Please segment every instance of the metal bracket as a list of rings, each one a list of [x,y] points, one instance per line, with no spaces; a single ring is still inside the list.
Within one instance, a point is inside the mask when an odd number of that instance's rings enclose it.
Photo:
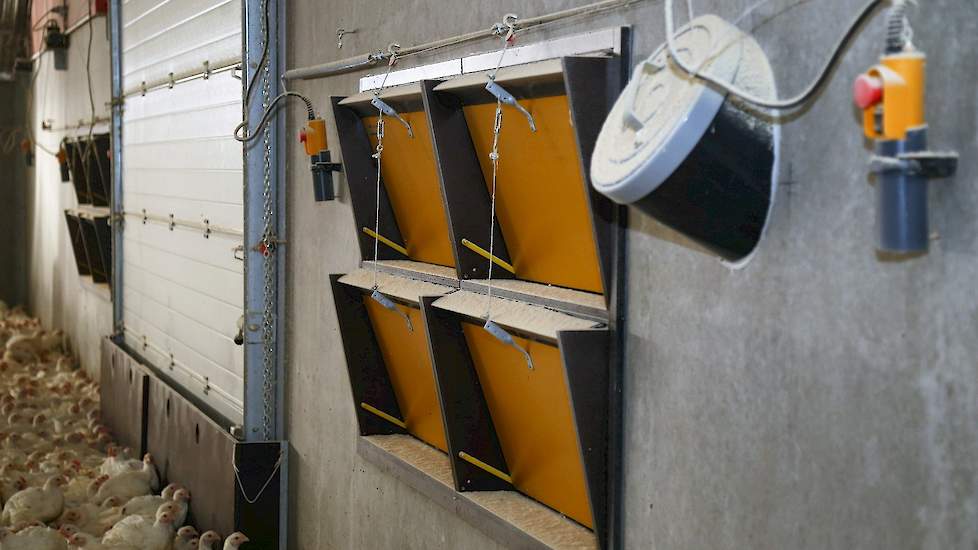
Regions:
[[[204,233],[203,235],[205,239],[209,239],[211,232],[209,219],[203,218],[202,222],[204,226]]]
[[[371,105],[372,105],[384,114],[396,119],[407,129],[409,137],[413,138],[414,136],[412,127],[406,120],[402,118],[396,110],[378,97],[374,97],[371,101]]]
[[[536,128],[534,119],[531,113],[524,108],[517,100],[514,96],[499,85],[493,80],[489,80],[485,88],[501,102],[507,105],[513,106],[517,109],[527,118],[531,131],[536,132]]]
[[[342,50],[343,46],[343,37],[348,34],[355,34],[359,31],[357,29],[349,30],[342,28],[338,28],[336,33],[337,37],[337,48]]]
[[[921,151],[900,154],[896,157],[891,157],[876,155],[870,156],[870,171],[877,173],[899,171],[927,178],[943,178],[951,176],[956,172],[959,156],[957,152],[951,151],[947,152]]]

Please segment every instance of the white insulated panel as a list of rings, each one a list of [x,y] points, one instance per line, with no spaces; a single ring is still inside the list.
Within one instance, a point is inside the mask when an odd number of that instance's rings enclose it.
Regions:
[[[126,213],[123,244],[124,274],[123,300],[127,342],[187,390],[236,422],[241,421],[243,392],[243,349],[232,342],[243,310],[243,262],[234,259],[234,249],[242,244],[241,236],[218,232],[224,227],[240,234],[243,227],[243,190],[242,147],[231,135],[242,113],[241,81],[224,72],[126,98],[123,123],[123,207]],[[138,88],[141,82],[168,78],[168,74],[202,69],[205,61],[215,64],[241,57],[241,0],[129,0],[124,4],[123,53],[124,89]],[[145,223],[138,216],[145,211],[147,215],[201,224],[206,221],[216,230],[206,237],[202,228],[177,225],[172,228],[151,219]]]
[[[212,66],[224,60],[241,58],[241,0],[167,0],[160,2],[153,0],[133,0],[124,4],[123,51],[124,64],[123,71],[125,90],[141,83],[166,78],[168,74],[201,67],[208,60]]]

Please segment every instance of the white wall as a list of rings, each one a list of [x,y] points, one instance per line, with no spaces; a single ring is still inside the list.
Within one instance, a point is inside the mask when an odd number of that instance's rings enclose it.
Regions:
[[[28,202],[29,280],[29,308],[46,326],[64,329],[68,334],[85,368],[94,374],[98,371],[100,359],[100,339],[112,332],[112,314],[108,285],[98,285],[78,275],[64,218],[64,209],[77,207],[77,199],[71,183],[61,183],[58,162],[50,155],[37,148],[33,176],[29,178]],[[91,119],[86,63],[88,56],[89,26],[83,25],[70,35],[67,71],[54,70],[53,53],[43,53],[35,62],[36,76],[33,87],[33,108],[30,115],[35,141],[55,152],[64,136],[87,134],[88,129],[62,129]],[[110,70],[109,49],[105,31],[106,18],[95,18],[91,25],[91,81],[97,117],[108,117],[106,105],[110,97]],[[41,130],[42,121],[49,121],[55,131]],[[107,126],[103,124],[95,128],[96,132],[107,132]]]

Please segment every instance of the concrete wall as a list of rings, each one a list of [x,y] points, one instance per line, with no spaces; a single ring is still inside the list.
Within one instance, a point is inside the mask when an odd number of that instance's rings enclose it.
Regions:
[[[978,14],[967,1],[930,0],[915,18],[915,41],[929,52],[929,116],[932,145],[963,152],[958,177],[932,185],[933,248],[929,255],[899,263],[878,257],[874,250],[874,191],[866,176],[867,151],[850,97],[851,79],[879,56],[882,43],[882,18],[878,15],[863,31],[816,102],[784,123],[780,190],[768,236],[748,267],[733,272],[644,216],[633,212],[630,239],[626,392],[625,528],[627,548],[881,548],[975,548],[978,543],[978,204],[976,147]],[[358,256],[349,201],[344,185],[336,203],[312,202],[306,157],[293,146],[289,183],[289,436],[296,451],[291,461],[293,549],[496,548],[480,532],[356,456],[354,414],[327,275],[354,269]],[[583,1],[496,2],[299,0],[289,3],[290,66],[304,66],[379,49],[394,41],[406,45],[487,27],[510,10],[526,17],[579,4]],[[764,6],[743,22],[769,53],[783,96],[801,89],[819,67],[859,0],[828,0],[800,3],[784,0]],[[624,23],[634,27],[636,55],[648,55],[663,39],[662,3],[649,1],[617,14],[555,26],[550,36]],[[353,93],[359,74],[293,85],[326,110],[328,96]],[[752,1],[696,0],[695,10],[735,19]],[[338,27],[359,30],[337,51],[333,34]],[[464,54],[458,49],[411,61],[430,62]],[[534,33],[521,40],[534,42],[548,33]],[[467,51],[490,49],[481,43]]]
[[[90,371],[97,372],[100,364],[100,339],[112,332],[111,303],[107,285],[94,285],[89,278],[79,278],[64,218],[64,209],[77,207],[77,197],[71,183],[61,183],[58,164],[52,156],[39,150],[33,176],[28,185],[28,226],[29,259],[27,271],[29,280],[29,308],[47,327],[64,329],[69,335],[82,364]],[[55,152],[64,136],[87,134],[88,129],[64,129],[91,119],[87,72],[89,28],[84,25],[71,34],[67,71],[55,71],[52,53],[44,53],[35,65],[38,71],[34,84],[34,97],[31,117],[35,140]],[[96,116],[108,117],[106,104],[110,96],[109,50],[105,30],[106,18],[95,18],[92,25],[91,76]],[[42,121],[49,121],[54,131],[41,130]],[[96,132],[107,132],[107,124],[96,126]]]
[[[28,244],[26,238],[27,180],[27,168],[18,139],[12,143],[12,150],[0,150],[0,202],[0,234],[7,244],[0,251],[0,299],[9,305],[24,304],[27,300],[27,272]],[[29,81],[26,76],[14,82],[0,82],[0,104],[11,106],[11,108],[0,110],[0,129],[4,130],[4,136],[8,135],[7,131],[22,126],[25,119],[25,91]]]

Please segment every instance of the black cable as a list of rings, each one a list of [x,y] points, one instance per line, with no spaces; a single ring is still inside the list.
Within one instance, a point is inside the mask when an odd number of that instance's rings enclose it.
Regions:
[[[665,0],[666,18],[667,50],[674,64],[689,75],[714,84],[730,94],[750,103],[761,107],[775,109],[791,109],[799,106],[808,101],[819,90],[828,78],[831,71],[843,54],[845,47],[865,21],[874,13],[876,9],[885,0],[869,0],[851,21],[816,78],[804,91],[797,95],[783,100],[771,100],[759,97],[737,87],[732,83],[718,79],[707,73],[700,73],[692,69],[677,55],[674,40],[674,33],[672,17],[672,0]]]
[[[269,9],[269,4],[270,0],[264,0],[263,4],[264,8],[263,43],[263,51],[257,67],[252,74],[246,89],[244,101],[246,110],[250,103],[252,92],[258,76],[261,72],[267,62],[269,50],[269,28],[270,24]]]
[[[316,118],[311,101],[305,96],[297,92],[290,91],[286,91],[274,98],[264,113],[257,126],[252,133],[244,136],[240,135],[241,130],[247,126],[248,122],[247,120],[241,122],[235,129],[233,134],[236,140],[240,142],[248,142],[253,140],[259,135],[261,130],[267,123],[277,103],[281,100],[290,96],[297,97],[303,101],[306,107],[308,120],[313,120]]]

